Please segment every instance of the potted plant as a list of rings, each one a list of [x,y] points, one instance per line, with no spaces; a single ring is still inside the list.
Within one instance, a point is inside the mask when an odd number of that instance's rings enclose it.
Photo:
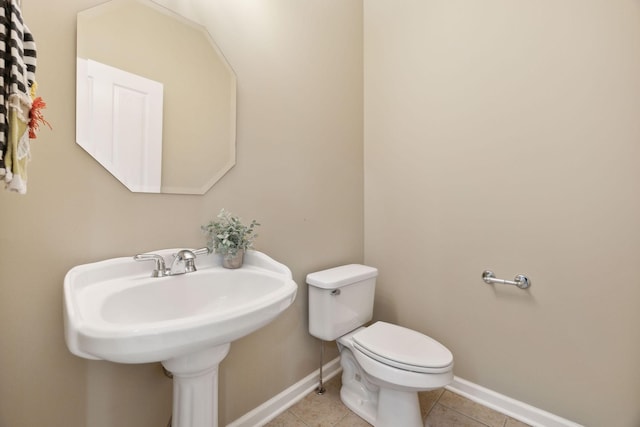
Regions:
[[[249,225],[244,225],[239,217],[233,215],[224,209],[222,209],[215,219],[201,227],[204,233],[207,237],[207,246],[210,251],[214,251],[222,256],[222,265],[227,268],[238,268],[242,266],[243,259],[245,251],[252,248],[254,239],[258,236],[255,232],[255,228],[260,225],[254,218]]]

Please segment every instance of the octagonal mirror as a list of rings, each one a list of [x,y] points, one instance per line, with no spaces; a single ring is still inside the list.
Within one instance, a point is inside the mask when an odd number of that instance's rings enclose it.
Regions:
[[[77,65],[76,140],[93,158],[132,191],[158,193],[205,194],[235,163],[236,107],[236,76],[205,28],[150,0],[112,0],[81,12],[77,15]]]

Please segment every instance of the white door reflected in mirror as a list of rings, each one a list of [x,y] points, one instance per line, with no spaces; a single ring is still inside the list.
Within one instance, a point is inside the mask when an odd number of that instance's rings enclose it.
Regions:
[[[131,191],[157,193],[161,191],[162,145],[163,84],[96,61],[77,58],[77,142]]]

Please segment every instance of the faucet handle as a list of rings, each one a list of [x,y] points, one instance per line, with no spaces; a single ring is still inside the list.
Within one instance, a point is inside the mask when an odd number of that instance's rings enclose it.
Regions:
[[[207,247],[202,247],[204,248],[196,249],[195,249],[191,251],[194,255],[198,256],[207,255],[211,253],[212,251]]]
[[[138,254],[133,257],[134,261],[155,261],[155,268],[152,272],[151,277],[162,277],[167,275],[167,272],[164,259],[162,256],[155,254],[146,253],[142,254]]]

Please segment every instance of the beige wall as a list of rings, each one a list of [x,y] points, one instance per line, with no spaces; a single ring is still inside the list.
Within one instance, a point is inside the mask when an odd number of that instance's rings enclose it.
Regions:
[[[640,3],[630,0],[604,1],[416,0],[390,1],[365,0],[365,262],[380,268],[376,315],[433,335],[453,351],[458,376],[585,425],[630,427],[640,425],[640,284],[638,278],[640,242]],[[479,275],[488,267],[509,280],[519,273],[531,276],[531,291],[484,284]]]
[[[229,355],[221,366],[221,425],[225,425],[312,372],[318,364],[318,343],[307,335],[305,274],[343,262],[363,261],[362,58],[362,2],[355,0],[277,0],[265,2],[208,1],[216,40],[238,76],[238,164],[205,196],[131,194],[75,143],[75,16],[78,11],[99,4],[99,0],[50,1],[24,0],[23,12],[39,46],[39,92],[49,104],[45,113],[55,130],[43,130],[33,146],[28,193],[25,197],[0,191],[0,427],[156,427],[166,425],[170,412],[171,386],[158,365],[124,365],[86,361],[71,355],[64,344],[62,318],[62,280],[67,270],[77,264],[160,248],[201,246],[204,242],[198,227],[224,207],[248,219],[257,218],[262,224],[257,247],[291,267],[300,289],[296,303],[270,326],[233,344]]]

